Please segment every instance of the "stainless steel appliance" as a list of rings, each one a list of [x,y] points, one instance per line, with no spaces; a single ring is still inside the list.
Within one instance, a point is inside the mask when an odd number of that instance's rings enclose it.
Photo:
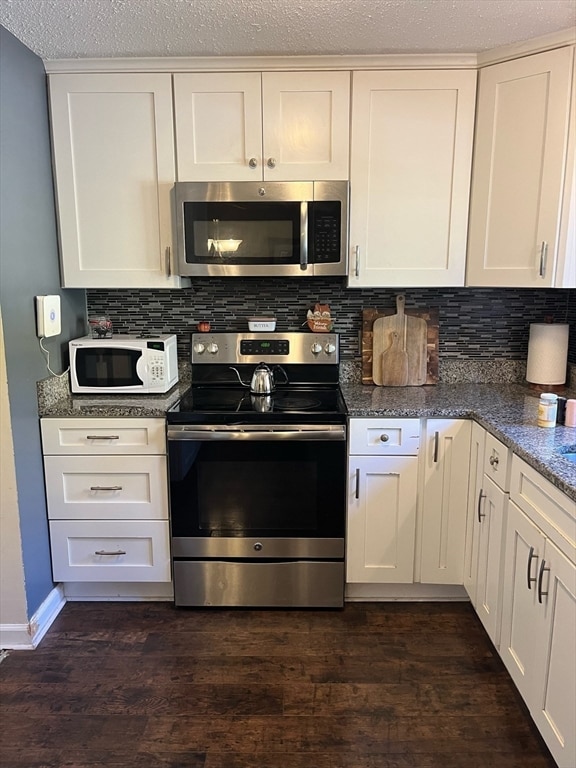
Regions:
[[[176,606],[239,606],[342,607],[344,598],[344,575],[346,484],[346,409],[338,384],[339,347],[337,334],[279,333],[207,333],[192,335],[192,386],[182,399],[167,413],[173,570]],[[245,384],[258,378],[263,363],[275,378],[272,390],[264,385],[262,394],[254,394]]]
[[[347,274],[348,196],[348,181],[326,181],[322,182],[245,182],[223,183],[179,182],[175,184],[174,195],[177,235],[177,261],[179,274],[190,276],[255,276],[306,277]]]

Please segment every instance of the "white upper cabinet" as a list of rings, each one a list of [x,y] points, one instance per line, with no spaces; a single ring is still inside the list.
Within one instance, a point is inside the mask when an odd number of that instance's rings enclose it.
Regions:
[[[170,194],[175,178],[171,76],[166,74],[54,74],[49,78],[55,178],[60,239],[62,283],[64,287],[96,288],[149,287],[159,288],[178,287],[181,279],[170,274],[172,239]]]
[[[350,266],[349,287],[464,286],[466,245],[475,102],[476,71],[409,71],[375,71],[353,72],[351,157]]]
[[[573,230],[576,222],[573,191],[574,167],[573,138],[569,129],[571,89],[573,77],[573,47],[566,47],[486,67],[480,72],[477,122],[470,218],[467,284],[473,286],[566,287],[575,284],[576,261]]]
[[[174,83],[178,181],[309,180],[332,180],[349,179],[349,121],[350,73],[343,71],[174,74]]]

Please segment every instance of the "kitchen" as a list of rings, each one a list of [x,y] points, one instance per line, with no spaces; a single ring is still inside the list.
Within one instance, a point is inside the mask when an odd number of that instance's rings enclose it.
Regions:
[[[350,290],[339,280],[265,281],[252,279],[235,283],[233,304],[226,280],[199,280],[191,292],[145,289],[99,290],[59,289],[58,262],[51,185],[49,130],[43,101],[44,75],[42,63],[2,32],[3,77],[10,78],[2,92],[9,108],[1,110],[12,140],[2,154],[2,205],[3,209],[2,248],[2,308],[18,498],[15,533],[22,541],[20,560],[10,581],[18,586],[9,594],[16,614],[5,623],[25,628],[52,589],[41,450],[37,424],[36,382],[47,375],[34,332],[33,296],[60,292],[63,306],[63,340],[83,334],[88,300],[88,314],[111,313],[117,332],[176,332],[181,340],[197,321],[209,318],[218,329],[239,329],[246,313],[274,311],[282,329],[298,330],[304,321],[306,309],[320,299],[329,303],[343,338],[343,359],[357,360],[361,308],[394,305],[395,290],[370,288]],[[515,375],[526,355],[528,325],[549,314],[574,323],[574,289],[479,288],[477,289],[455,288],[419,288],[406,290],[408,307],[440,307],[442,327],[441,352],[444,379],[464,361],[471,362],[474,378],[481,368],[498,380],[512,369]],[[60,371],[64,344],[50,344],[52,369]],[[33,202],[35,227],[31,228],[25,216]],[[572,332],[569,359],[573,366],[576,361]],[[36,94],[36,100],[22,100],[22,93]],[[37,279],[33,286],[30,279],[32,269]],[[37,254],[30,270],[30,254]],[[491,362],[496,353],[499,363]]]

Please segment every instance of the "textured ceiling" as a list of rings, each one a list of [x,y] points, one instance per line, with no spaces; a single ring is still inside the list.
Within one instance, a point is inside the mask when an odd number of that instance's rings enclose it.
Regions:
[[[403,53],[474,53],[559,31],[576,24],[576,0],[0,0],[0,23],[43,59],[119,57],[381,54]]]

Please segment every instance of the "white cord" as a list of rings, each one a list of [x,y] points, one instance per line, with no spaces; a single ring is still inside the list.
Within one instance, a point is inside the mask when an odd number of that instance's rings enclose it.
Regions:
[[[63,373],[59,374],[55,373],[50,367],[49,356],[49,352],[44,346],[42,342],[45,337],[39,337],[39,345],[46,358],[46,367],[50,374],[58,378],[62,378],[67,375],[69,370],[69,366]]]

